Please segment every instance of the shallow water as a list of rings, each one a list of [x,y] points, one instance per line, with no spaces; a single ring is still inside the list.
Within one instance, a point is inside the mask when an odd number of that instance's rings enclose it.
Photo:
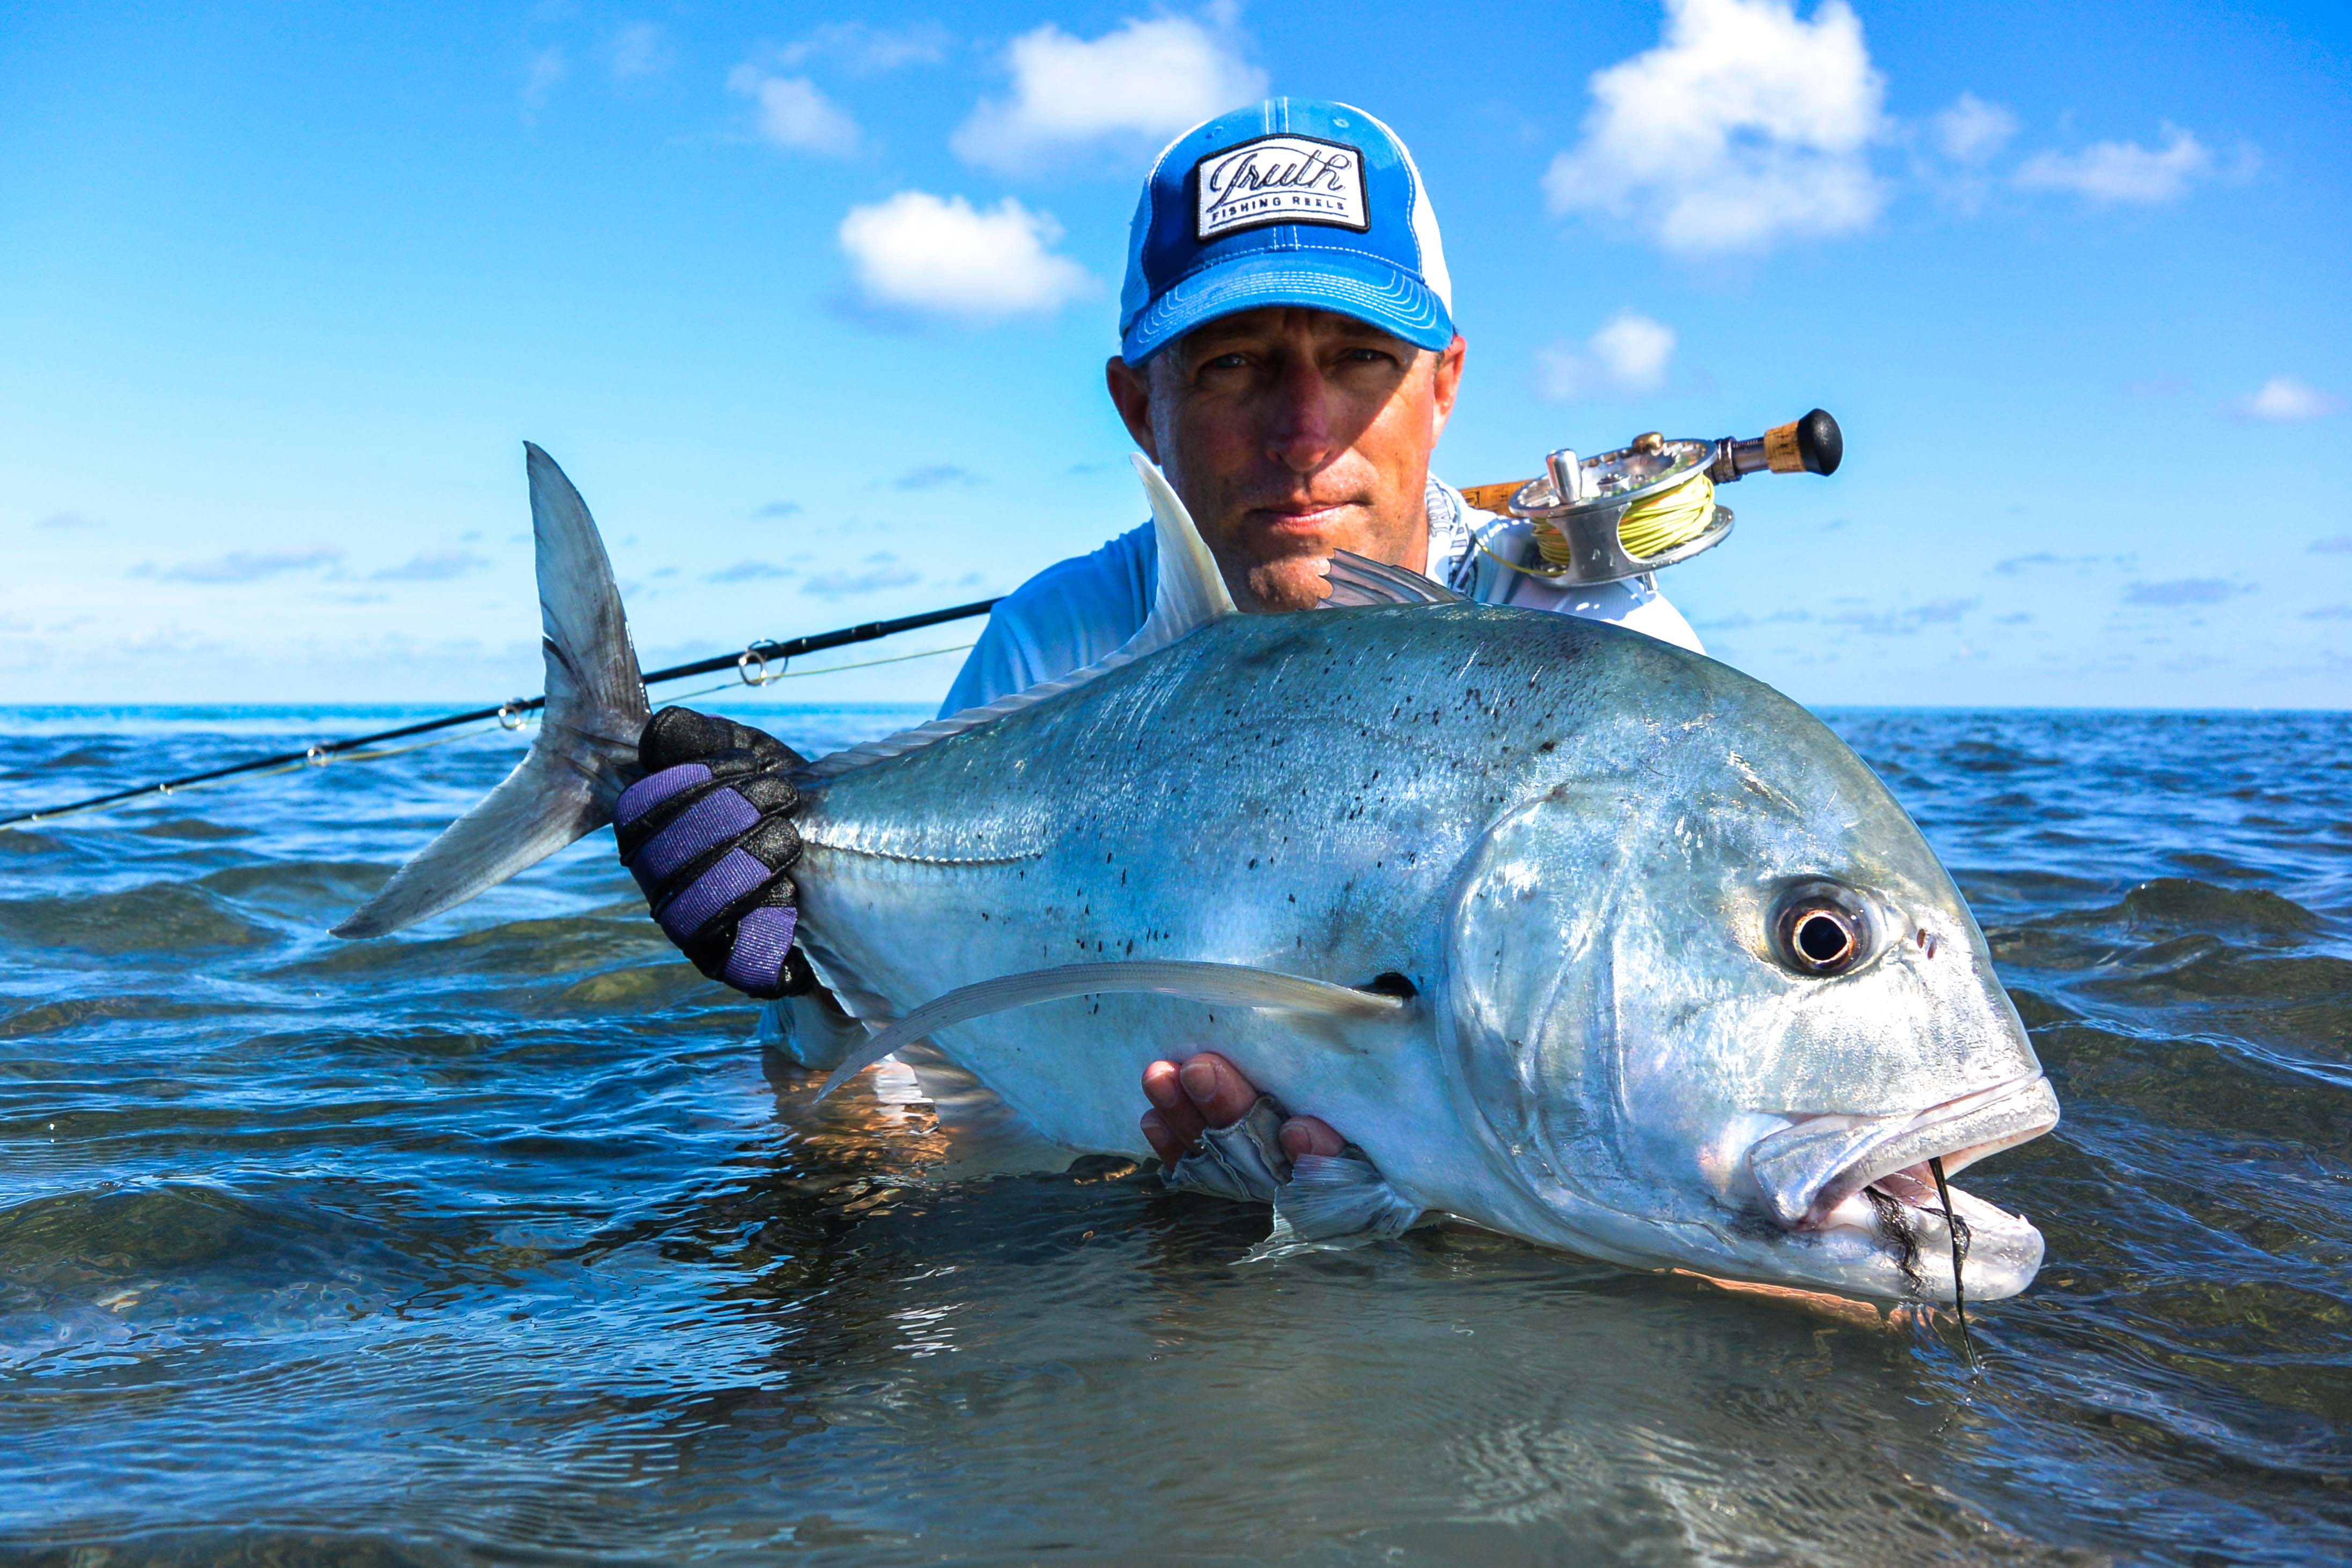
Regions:
[[[345,946],[320,933],[513,760],[511,736],[201,792],[0,838],[0,1545],[37,1561],[105,1543],[120,1561],[796,1556],[839,1563],[1127,1557],[1321,1562],[2308,1562],[2352,1552],[2352,715],[1832,714],[1916,815],[1969,894],[2067,1110],[2059,1133],[1970,1171],[1968,1186],[2043,1226],[2051,1259],[2031,1293],[1974,1313],[1989,1375],[1971,1385],[1948,1330],[1850,1323],[1450,1229],[1355,1252],[1236,1267],[1263,1215],[1160,1192],[1154,1176],[1098,1162],[1062,1177],[928,1179],[929,1119],[887,1082],[811,1117],[812,1078],[747,1044],[752,1009],[671,956],[600,836],[451,916],[387,943]],[[0,812],[375,725],[366,715],[20,710],[0,715]],[[894,711],[766,708],[763,722],[806,748],[893,728]]]

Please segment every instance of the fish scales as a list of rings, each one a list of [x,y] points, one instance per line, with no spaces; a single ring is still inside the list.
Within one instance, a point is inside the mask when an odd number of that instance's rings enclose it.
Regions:
[[[1610,685],[1638,685],[1648,716],[1711,713],[1724,669],[1647,639],[1564,618],[1462,604],[1226,619],[1056,699],[832,780],[814,791],[803,818],[802,907],[812,956],[898,1017],[932,997],[1000,975],[1108,956],[1189,958],[1283,970],[1351,985],[1393,971],[1428,992],[1442,977],[1449,898],[1473,841],[1507,809],[1572,780],[1637,777],[1633,758],[1665,743],[1643,717],[1603,698]],[[1083,1150],[1143,1155],[1134,1082],[1150,1060],[1217,1045],[1294,1108],[1328,1114],[1374,1154],[1395,1108],[1360,1103],[1389,1081],[1348,1084],[1294,1021],[1150,998],[1064,1001],[959,1025],[936,1041],[1055,1141]],[[1465,688],[1454,676],[1476,659],[1486,684]]]

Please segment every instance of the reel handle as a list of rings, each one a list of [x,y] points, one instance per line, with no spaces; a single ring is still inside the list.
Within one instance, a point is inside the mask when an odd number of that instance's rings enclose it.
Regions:
[[[1800,419],[1768,430],[1762,437],[1754,439],[1724,438],[1717,443],[1715,458],[1708,467],[1709,477],[1717,484],[1734,482],[1747,474],[1768,470],[1776,473],[1807,472],[1825,476],[1835,473],[1843,459],[1843,435],[1837,422],[1826,412],[1816,407]]]

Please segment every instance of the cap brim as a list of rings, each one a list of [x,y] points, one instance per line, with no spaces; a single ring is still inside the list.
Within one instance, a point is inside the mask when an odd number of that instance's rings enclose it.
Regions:
[[[1441,351],[1451,342],[1455,331],[1445,306],[1423,282],[1380,257],[1308,249],[1249,255],[1205,268],[1176,282],[1140,313],[1122,337],[1121,355],[1129,363],[1139,363],[1162,347],[1204,323],[1224,316],[1269,306],[1294,306],[1334,311],[1362,320],[1421,348]]]

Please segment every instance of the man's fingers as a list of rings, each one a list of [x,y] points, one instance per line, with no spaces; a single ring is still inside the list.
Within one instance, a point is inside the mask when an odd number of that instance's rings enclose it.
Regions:
[[[1217,1052],[1201,1052],[1180,1064],[1164,1059],[1147,1065],[1142,1077],[1143,1092],[1152,1107],[1139,1122],[1142,1132],[1163,1164],[1171,1166],[1199,1143],[1206,1128],[1229,1126],[1246,1114],[1258,1097],[1258,1091],[1237,1068]],[[1324,1123],[1304,1117],[1288,1125],[1313,1128],[1311,1152],[1339,1153],[1345,1145]]]
[[[1336,1156],[1345,1153],[1346,1142],[1329,1124],[1316,1117],[1301,1116],[1286,1121],[1280,1131],[1279,1139],[1284,1151],[1294,1160],[1307,1155]]]
[[[1257,1090],[1235,1066],[1217,1052],[1202,1052],[1179,1064],[1163,1059],[1146,1066],[1142,1088],[1152,1107],[1139,1122],[1141,1131],[1163,1166],[1172,1166],[1199,1142],[1205,1128],[1228,1126],[1246,1114],[1258,1097]],[[1315,1116],[1296,1116],[1284,1122],[1278,1136],[1283,1151],[1294,1160],[1307,1155],[1337,1156],[1346,1153],[1347,1143],[1330,1124]]]
[[[1187,1145],[1171,1131],[1160,1113],[1154,1110],[1144,1113],[1139,1125],[1154,1153],[1163,1166],[1171,1167],[1182,1158]]]
[[[1258,1091],[1233,1064],[1215,1052],[1203,1052],[1188,1060],[1179,1071],[1182,1089],[1209,1127],[1224,1127],[1241,1119],[1258,1097]]]
[[[1172,1141],[1179,1158],[1186,1148],[1197,1144],[1207,1124],[1181,1085],[1179,1067],[1173,1061],[1160,1061],[1148,1065],[1143,1077],[1144,1095],[1153,1107],[1160,1126]]]
[[[730,750],[750,751],[762,765],[797,765],[803,758],[765,732],[714,716],[679,707],[667,707],[653,715],[639,736],[639,765],[649,773]]]

